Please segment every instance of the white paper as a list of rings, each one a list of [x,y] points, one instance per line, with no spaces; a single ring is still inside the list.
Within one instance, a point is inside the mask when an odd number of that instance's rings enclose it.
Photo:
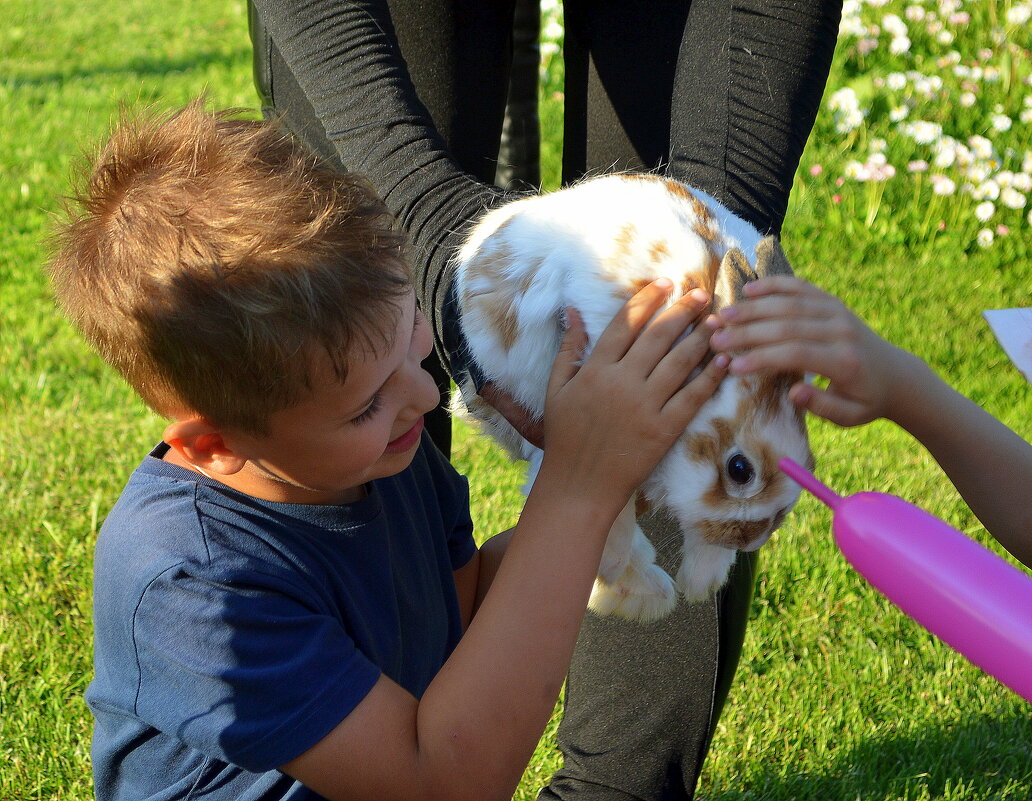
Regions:
[[[1004,351],[1025,377],[1032,383],[1032,308],[1015,308],[1011,309],[989,310],[982,313]]]

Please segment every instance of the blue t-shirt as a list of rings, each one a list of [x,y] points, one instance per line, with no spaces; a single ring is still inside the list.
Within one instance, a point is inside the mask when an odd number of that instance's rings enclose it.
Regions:
[[[160,444],[133,474],[101,530],[95,556],[95,677],[85,696],[94,716],[93,765],[97,801],[144,801],[148,799],[315,799],[319,796],[275,769],[320,741],[356,707],[383,673],[419,698],[461,637],[461,620],[452,573],[474,554],[467,485],[425,436],[410,468],[397,475],[369,483],[366,498],[344,506],[278,504],[259,500],[161,460],[168,447]]]

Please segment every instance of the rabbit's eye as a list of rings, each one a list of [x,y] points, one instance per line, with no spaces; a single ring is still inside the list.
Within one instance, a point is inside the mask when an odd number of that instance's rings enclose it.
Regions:
[[[726,471],[731,480],[740,485],[745,485],[749,483],[755,475],[755,471],[749,460],[742,453],[736,453],[729,458],[726,464]]]

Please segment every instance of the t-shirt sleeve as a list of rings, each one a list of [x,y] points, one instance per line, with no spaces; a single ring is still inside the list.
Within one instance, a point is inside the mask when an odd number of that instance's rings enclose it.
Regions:
[[[155,727],[174,736],[203,753],[257,772],[279,767],[317,743],[354,709],[379,678],[380,670],[359,651],[339,622],[304,601],[304,593],[282,578],[258,573],[218,576],[208,566],[187,564],[168,569],[149,585],[136,612],[133,630],[139,674],[136,713]]]

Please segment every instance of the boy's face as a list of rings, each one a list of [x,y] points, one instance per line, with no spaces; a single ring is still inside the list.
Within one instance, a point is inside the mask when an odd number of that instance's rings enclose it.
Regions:
[[[240,472],[222,481],[255,497],[285,503],[336,504],[354,501],[364,494],[363,485],[370,480],[396,474],[410,465],[420,440],[424,414],[435,408],[441,399],[433,378],[420,366],[433,347],[428,323],[416,307],[412,291],[399,305],[394,341],[385,353],[356,353],[349,363],[348,379],[342,385],[330,367],[329,357],[320,348],[315,355],[311,394],[300,404],[271,415],[268,436],[225,434],[227,444],[248,461]]]

